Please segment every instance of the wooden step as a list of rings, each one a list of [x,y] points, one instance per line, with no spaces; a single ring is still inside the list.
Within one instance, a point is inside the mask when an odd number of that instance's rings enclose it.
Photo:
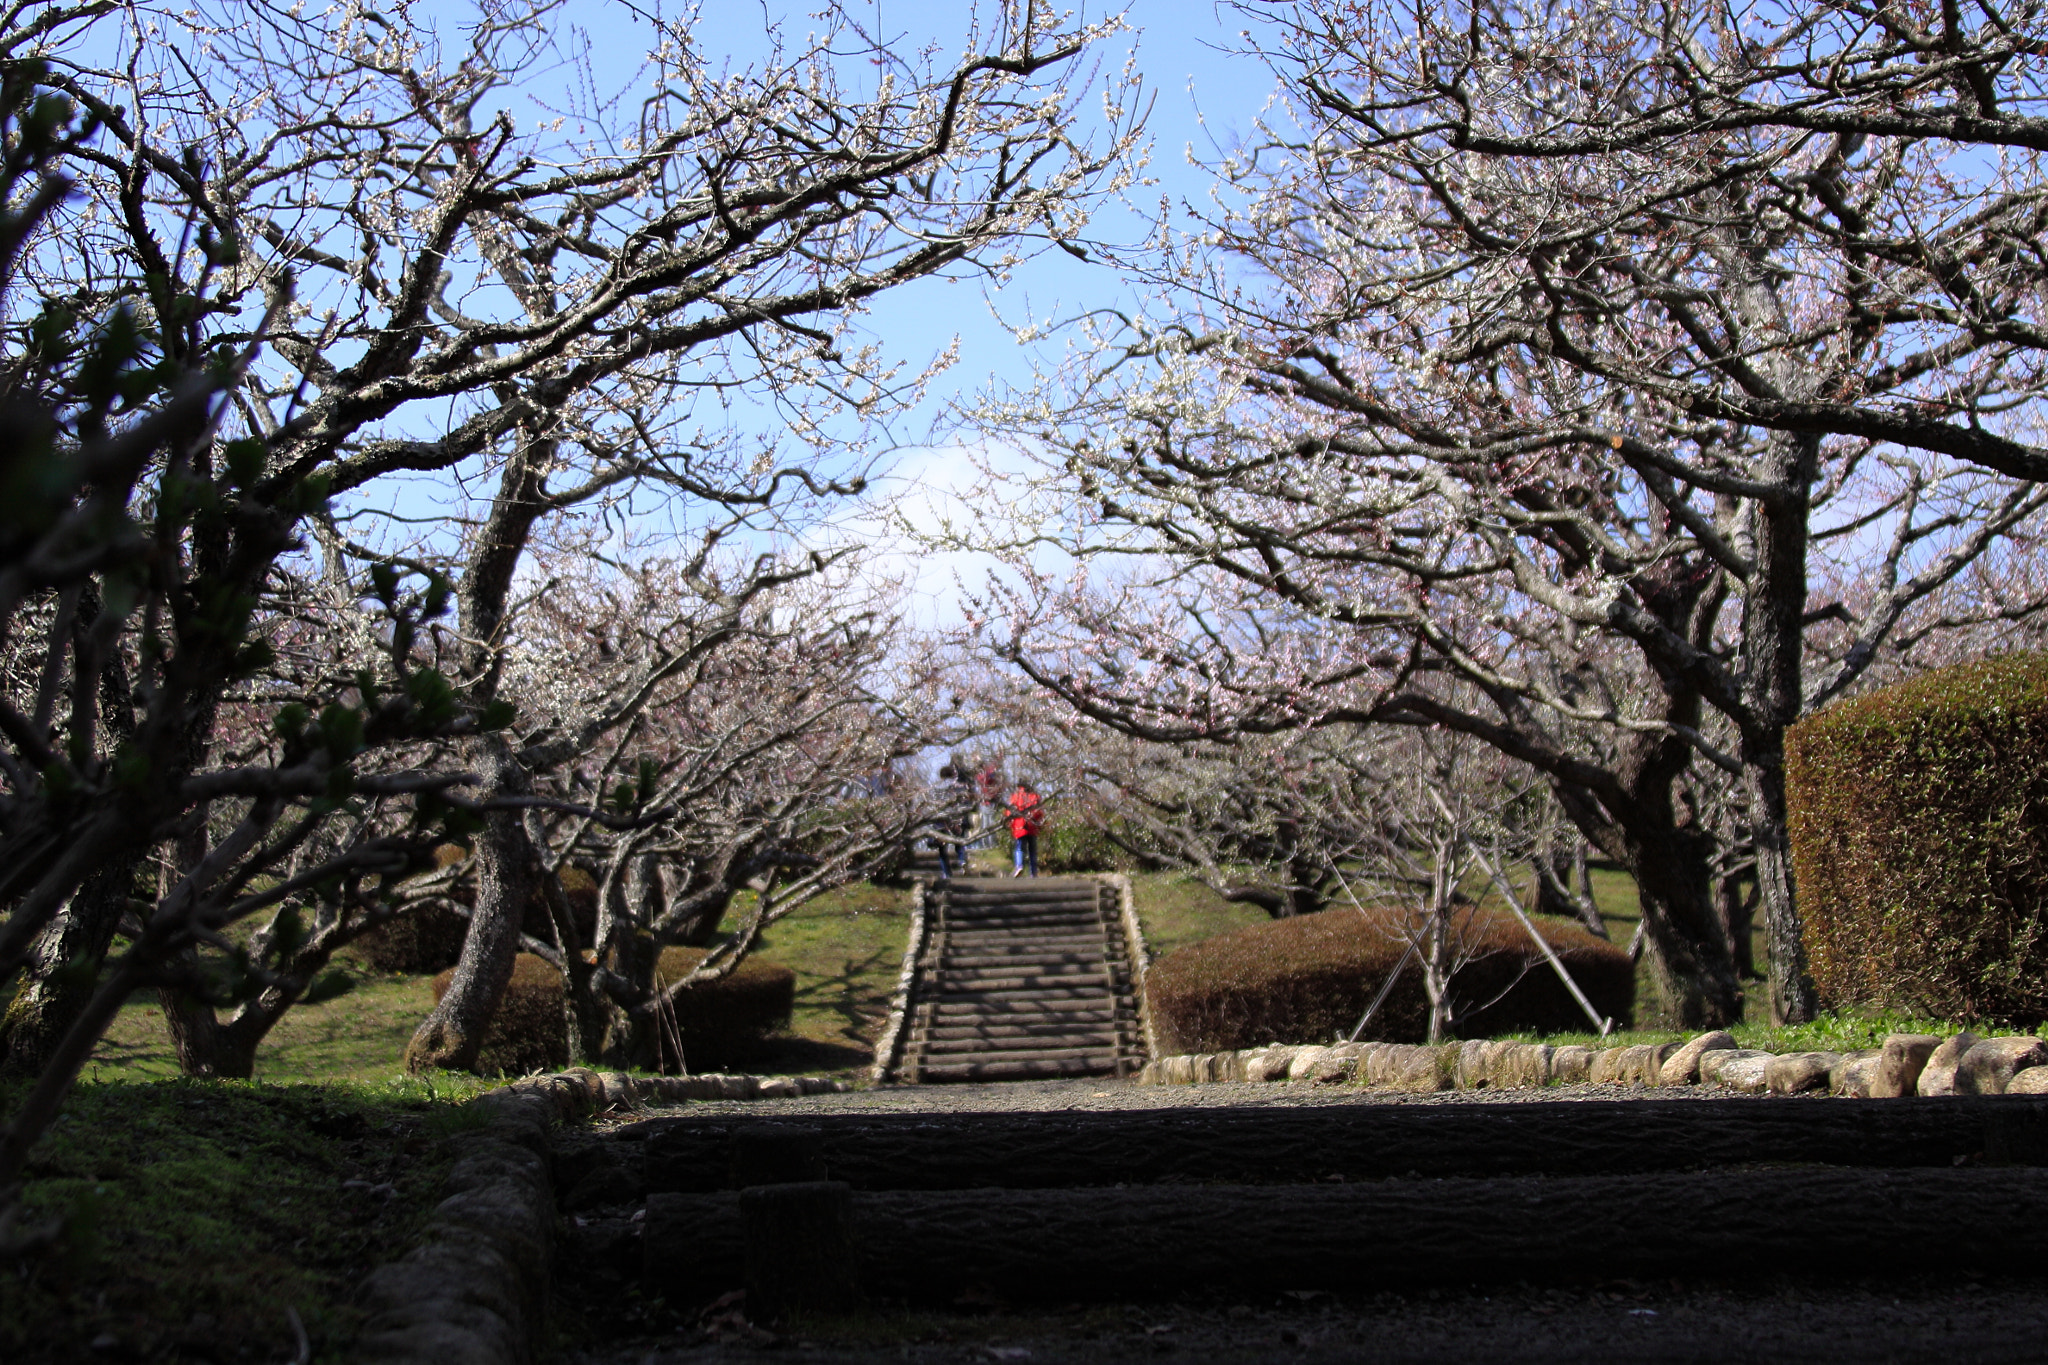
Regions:
[[[1116,1057],[1107,1053],[1090,1056],[1030,1061],[1002,1060],[963,1062],[951,1059],[937,1065],[917,1068],[920,1082],[933,1083],[1041,1079],[1116,1075],[1119,1068]]]

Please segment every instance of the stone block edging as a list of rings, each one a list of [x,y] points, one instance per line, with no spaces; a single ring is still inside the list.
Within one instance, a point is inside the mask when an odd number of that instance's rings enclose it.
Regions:
[[[1746,1093],[1792,1094],[1813,1091],[1858,1098],[1904,1095],[2048,1093],[2048,1042],[2028,1036],[1981,1039],[1964,1032],[1946,1041],[1947,1058],[1932,1038],[1895,1034],[1884,1047],[1843,1053],[1816,1051],[1778,1055],[1736,1047],[1730,1034],[1717,1030],[1684,1043],[1597,1048],[1474,1039],[1432,1046],[1369,1042],[1310,1045],[1275,1044],[1229,1052],[1158,1057],[1133,1078],[1141,1085],[1199,1084],[1226,1081],[1352,1083],[1370,1088],[1415,1093],[1587,1083],[1663,1087],[1714,1085]]]
[[[435,1210],[419,1247],[370,1271],[357,1292],[367,1319],[348,1356],[361,1365],[530,1365],[542,1350],[557,1212],[546,1134],[553,1125],[583,1121],[609,1109],[687,1101],[786,1098],[851,1089],[845,1082],[828,1078],[713,1075],[641,1078],[574,1067],[558,1074],[524,1078],[471,1099],[463,1108],[482,1117],[481,1124],[445,1139],[454,1158],[444,1199]]]
[[[875,1058],[870,1075],[871,1082],[879,1086],[891,1079],[900,1060],[917,972],[917,966],[924,952],[928,929],[925,881],[917,880],[912,887],[909,932],[888,1014],[875,1046]]]

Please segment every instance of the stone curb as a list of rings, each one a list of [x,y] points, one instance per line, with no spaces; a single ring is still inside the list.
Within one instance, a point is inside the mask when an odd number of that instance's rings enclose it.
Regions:
[[[1779,1055],[1737,1048],[1730,1034],[1717,1030],[1685,1043],[1598,1048],[1476,1040],[1430,1046],[1375,1042],[1326,1045],[1270,1045],[1231,1052],[1156,1057],[1134,1077],[1137,1084],[1164,1085],[1231,1081],[1349,1083],[1368,1088],[1417,1093],[1589,1083],[1659,1087],[1714,1085],[1744,1093],[1792,1094],[1813,1091],[1854,1098],[1908,1095],[2048,1093],[2048,1042],[2029,1036],[1982,1039],[1962,1032],[1936,1048],[1939,1040],[1918,1035],[1893,1035],[1883,1048],[1844,1053],[1804,1052]]]
[[[870,1077],[872,1084],[880,1085],[890,1081],[900,1061],[919,961],[923,955],[927,933],[926,883],[919,880],[913,883],[908,938],[884,1027],[877,1041]]]
[[[547,1143],[549,1128],[640,1103],[671,1104],[689,1100],[789,1098],[851,1089],[845,1082],[820,1077],[696,1076],[640,1078],[575,1068],[554,1075],[529,1077],[477,1096],[465,1107],[485,1117],[479,1128],[446,1139],[453,1158],[445,1196],[429,1223],[422,1243],[399,1259],[373,1268],[357,1293],[367,1319],[348,1356],[361,1365],[530,1365],[538,1356],[545,1330],[557,1211]]]

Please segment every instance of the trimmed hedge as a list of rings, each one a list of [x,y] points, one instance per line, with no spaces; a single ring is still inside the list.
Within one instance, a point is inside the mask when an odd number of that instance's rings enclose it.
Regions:
[[[695,1069],[717,1069],[750,1056],[768,1034],[789,1025],[793,1010],[796,979],[793,969],[749,956],[725,978],[691,987],[676,997],[675,1017],[682,1038],[686,1064]],[[659,970],[662,981],[672,982],[686,976],[710,951],[703,947],[670,946],[660,953]]]
[[[1948,668],[1826,708],[1791,728],[1786,745],[1788,828],[1811,971],[1825,1006],[1875,1005],[1936,1017],[2032,1026],[2048,1018],[2048,654],[2014,654]]]
[[[748,958],[724,978],[688,988],[675,999],[675,1020],[688,1066],[696,1070],[715,1070],[747,1058],[768,1034],[789,1024],[794,1002],[795,972],[779,964]],[[541,957],[523,953],[516,957],[512,977],[481,1046],[477,1067],[480,1072],[518,1074],[568,1065],[569,1053],[561,974]],[[659,958],[661,979],[672,982],[684,976],[706,957],[707,949],[677,946],[664,949]],[[437,1003],[453,979],[452,968],[434,977],[433,988]]]
[[[349,954],[376,971],[421,975],[453,967],[459,958],[468,927],[467,918],[441,905],[426,905],[365,934],[350,945]],[[444,868],[469,856],[469,850],[457,844],[444,844],[433,850],[434,867]],[[472,895],[464,885],[453,892],[454,898],[468,905]]]
[[[351,945],[350,955],[377,971],[408,974],[436,973],[457,964],[467,931],[468,919],[443,905],[427,905],[366,934]],[[572,865],[561,868],[559,878],[584,943],[595,937],[598,883],[587,869]],[[553,942],[553,925],[543,897],[536,893],[522,914],[522,933]],[[434,867],[446,867],[469,856],[469,850],[453,843],[435,848]],[[453,889],[450,896],[465,905],[473,905],[474,891],[466,882]]]
[[[521,953],[515,959],[512,975],[480,1048],[476,1069],[482,1073],[524,1074],[538,1070],[557,1070],[568,1065],[569,1055],[561,978],[558,970],[536,955]],[[453,968],[440,972],[432,982],[436,1003],[444,996],[453,977]]]
[[[1183,947],[1163,957],[1147,974],[1147,997],[1165,1054],[1217,1052],[1276,1042],[1321,1042],[1352,1029],[1406,949],[1396,911],[1343,908],[1255,924]],[[1508,913],[1481,906],[1460,919],[1462,936],[1478,953],[1451,981],[1456,998],[1473,1004],[1495,1002],[1458,1020],[1457,1029],[1467,1037],[1514,1031],[1559,1032],[1584,1030],[1588,1020],[1518,922]],[[1598,1009],[1625,1024],[1632,1016],[1635,972],[1625,951],[1566,921],[1542,917],[1536,925]],[[1381,1041],[1420,1042],[1426,1037],[1428,1013],[1420,963],[1409,964],[1363,1037]]]

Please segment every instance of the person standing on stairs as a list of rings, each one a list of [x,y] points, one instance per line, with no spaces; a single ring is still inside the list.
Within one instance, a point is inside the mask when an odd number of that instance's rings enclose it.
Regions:
[[[1013,837],[1013,877],[1022,877],[1028,856],[1030,875],[1035,879],[1038,875],[1038,835],[1044,823],[1043,801],[1031,787],[1027,779],[1020,777],[1017,787],[1006,803],[1010,818],[1010,830]]]
[[[946,804],[948,814],[937,824],[932,841],[938,852],[941,880],[949,880],[952,875],[949,854],[957,857],[964,875],[968,856],[966,836],[970,833],[974,803],[974,792],[966,777],[964,764],[954,761],[940,768],[941,798]]]

